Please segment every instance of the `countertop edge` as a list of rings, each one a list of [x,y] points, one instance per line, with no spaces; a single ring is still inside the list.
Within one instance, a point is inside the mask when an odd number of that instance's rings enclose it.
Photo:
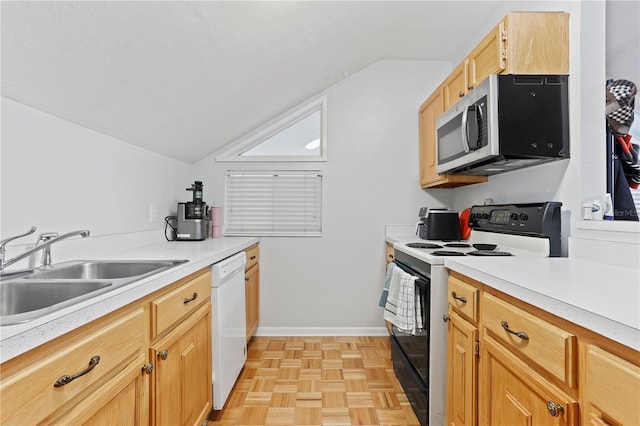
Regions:
[[[148,259],[153,258],[174,259],[188,259],[188,262],[123,287],[42,317],[25,324],[0,326],[0,363],[4,362],[112,312],[138,300],[183,278],[258,243],[260,239],[256,237],[234,237],[216,240],[206,240],[202,242],[185,242],[165,244],[153,244],[120,253],[117,259]],[[114,258],[114,256],[94,256],[94,260]]]
[[[499,274],[487,271],[478,267],[465,264],[463,259],[445,259],[445,267],[460,273],[495,289],[573,323],[640,352],[640,330],[588,310],[557,299],[549,295],[521,285],[510,280],[502,278]]]

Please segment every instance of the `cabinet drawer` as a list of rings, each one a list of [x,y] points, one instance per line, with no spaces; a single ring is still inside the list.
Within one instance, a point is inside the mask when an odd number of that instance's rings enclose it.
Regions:
[[[576,336],[550,323],[488,293],[484,293],[482,298],[483,312],[483,326],[498,337],[512,350],[525,356],[555,377],[574,389],[577,384],[576,376],[577,370],[577,341]],[[519,336],[515,333],[524,333]]]
[[[587,398],[597,409],[601,410],[606,420],[596,417],[597,420],[601,420],[601,424],[608,424],[612,421],[621,425],[640,425],[640,402],[638,398],[640,391],[640,367],[621,359],[616,356],[597,347],[589,345],[587,350],[586,361],[586,390]]]
[[[211,273],[208,270],[200,275],[180,284],[174,289],[163,295],[151,302],[152,326],[152,339],[165,331],[169,327],[186,315],[192,312],[206,301],[210,300],[211,286]]]
[[[49,350],[47,345],[29,352],[31,367],[21,371],[10,377],[4,377],[0,389],[3,407],[0,421],[1,425],[49,423],[53,419],[49,417],[70,401],[86,397],[99,388],[123,366],[138,358],[145,351],[146,317],[144,310],[140,308],[110,323],[97,326],[94,332],[89,332],[88,337],[80,339],[75,336],[69,337],[68,347],[57,352]],[[100,356],[99,362],[87,373],[59,387],[53,386],[64,375],[72,376],[88,369],[91,358]]]
[[[479,297],[479,290],[455,277],[449,277],[448,284],[448,302],[453,309],[475,323],[477,323],[479,319],[479,311],[478,307]]]
[[[386,262],[389,263],[393,261],[394,259],[394,249],[392,244],[388,243],[386,243]]]
[[[255,245],[250,247],[245,251],[246,257],[246,262],[245,271],[250,269],[251,267],[259,262],[259,245]]]

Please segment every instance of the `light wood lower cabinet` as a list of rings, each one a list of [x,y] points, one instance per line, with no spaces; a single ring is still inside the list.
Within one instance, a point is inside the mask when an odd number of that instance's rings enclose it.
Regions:
[[[447,410],[448,426],[475,426],[477,422],[477,375],[478,357],[476,352],[478,340],[478,330],[475,325],[467,321],[450,308],[449,312],[447,349],[448,353],[447,372]]]
[[[551,384],[510,351],[489,337],[483,339],[481,355],[482,362],[479,393],[482,398],[480,405],[480,419],[479,424],[494,425],[525,426],[551,425],[556,426],[579,426],[578,402],[573,398]]]
[[[0,396],[2,405],[0,425],[18,425],[48,423],[66,423],[71,419],[79,423],[86,421],[92,416],[100,416],[102,411],[110,402],[101,397],[107,395],[117,399],[122,399],[123,380],[134,386],[137,395],[146,395],[147,381],[141,370],[143,363],[139,360],[146,357],[145,338],[147,315],[142,308],[125,310],[119,315],[102,319],[2,364],[1,368],[2,378],[0,386]],[[136,397],[132,399],[124,397],[132,413],[147,406],[144,401]],[[124,380],[121,371],[130,373]],[[145,420],[141,412],[136,419]]]
[[[260,294],[259,263],[259,245],[254,245],[247,249],[246,254],[247,263],[245,267],[245,275],[246,329],[246,340],[249,341],[254,334],[259,324],[259,298]]]
[[[585,419],[588,424],[595,425],[640,425],[640,366],[627,361],[597,346],[586,345],[586,396]]]
[[[1,364],[0,369],[0,425],[63,424],[149,425],[154,424],[181,425],[201,425],[212,408],[211,365],[211,331],[210,276],[209,268],[205,268],[161,290]],[[160,355],[167,349],[166,360]]]
[[[153,424],[170,426],[187,425],[199,425],[206,419],[212,407],[211,363],[211,305],[209,300],[192,315],[151,347],[151,358],[157,361],[153,381],[154,402],[153,407]]]
[[[447,364],[447,425],[508,425],[635,426],[640,425],[640,353],[636,351],[493,289],[489,286],[452,271],[449,278],[449,324]],[[479,346],[479,362],[474,355],[477,351]]]

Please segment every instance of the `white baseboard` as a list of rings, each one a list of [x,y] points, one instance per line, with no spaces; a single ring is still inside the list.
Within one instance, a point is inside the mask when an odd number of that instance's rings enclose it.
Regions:
[[[387,328],[383,326],[381,327],[258,327],[255,334],[257,336],[275,336],[279,337],[288,336],[385,336],[389,334]]]

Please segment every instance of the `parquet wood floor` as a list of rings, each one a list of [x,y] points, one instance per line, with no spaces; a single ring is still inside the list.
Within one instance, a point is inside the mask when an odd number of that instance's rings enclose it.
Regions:
[[[247,425],[271,425],[275,426],[296,425],[379,425],[420,426],[418,421],[393,371],[391,363],[390,345],[388,337],[253,337],[249,344],[247,362],[227,401],[224,409],[213,413],[208,422],[208,426]]]

